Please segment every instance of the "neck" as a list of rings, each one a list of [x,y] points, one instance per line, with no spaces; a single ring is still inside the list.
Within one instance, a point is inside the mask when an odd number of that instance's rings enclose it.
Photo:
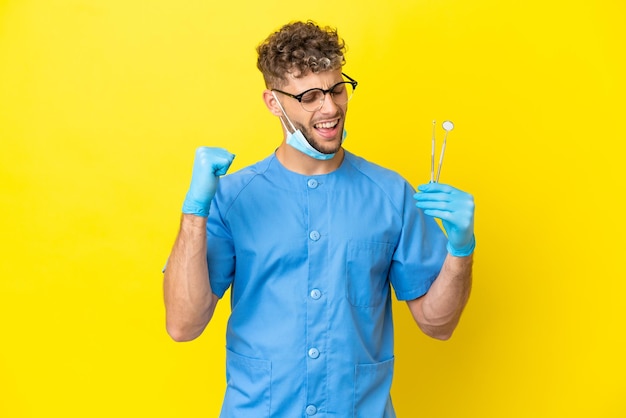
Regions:
[[[320,160],[310,157],[295,149],[283,141],[276,151],[275,155],[282,165],[289,170],[302,175],[318,175],[327,174],[337,169],[342,163],[344,156],[344,152],[343,147],[339,149],[332,159],[325,160]]]

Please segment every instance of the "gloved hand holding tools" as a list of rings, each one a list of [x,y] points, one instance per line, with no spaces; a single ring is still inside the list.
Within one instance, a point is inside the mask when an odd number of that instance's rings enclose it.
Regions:
[[[424,211],[426,215],[441,219],[444,228],[448,237],[447,249],[450,254],[457,257],[463,257],[471,255],[475,247],[474,224],[474,210],[475,206],[473,196],[451,186],[439,183],[429,183],[418,186],[419,193],[415,193],[416,206]]]

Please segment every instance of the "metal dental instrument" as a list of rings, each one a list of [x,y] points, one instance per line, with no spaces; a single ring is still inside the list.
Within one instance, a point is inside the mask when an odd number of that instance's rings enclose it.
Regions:
[[[435,150],[435,132],[436,122],[437,121],[433,120],[432,142],[431,153],[431,162],[430,183],[434,182],[434,170]]]
[[[434,181],[438,183],[440,175],[444,157],[447,140],[448,133],[454,128],[453,122],[447,120],[443,122],[442,126],[445,132],[444,139],[440,156],[437,173],[437,177]],[[431,182],[433,182],[434,163],[434,158],[435,140],[434,129],[435,121],[433,121],[433,135],[432,144],[431,167]]]

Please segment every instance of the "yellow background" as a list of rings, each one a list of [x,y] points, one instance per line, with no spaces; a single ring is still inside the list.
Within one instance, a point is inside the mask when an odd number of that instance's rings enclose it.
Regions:
[[[224,146],[237,155],[233,170],[269,155],[281,140],[280,123],[266,111],[261,99],[262,79],[255,65],[255,46],[271,31],[290,20],[311,18],[337,27],[349,46],[345,71],[360,83],[350,107],[345,148],[401,173],[416,186],[429,180],[431,120],[454,120],[441,180],[473,193],[477,202],[475,283],[472,298],[455,336],[448,343],[430,340],[419,333],[403,304],[396,303],[397,366],[392,395],[399,417],[626,417],[624,217],[625,3],[621,0],[578,1],[426,0],[419,1],[325,0],[306,2],[116,0],[0,0],[0,417],[217,417],[224,388],[224,331],[229,301],[223,300],[209,329],[197,341],[178,345],[165,334],[160,272],[176,235],[181,204],[190,178],[194,149],[200,145]]]

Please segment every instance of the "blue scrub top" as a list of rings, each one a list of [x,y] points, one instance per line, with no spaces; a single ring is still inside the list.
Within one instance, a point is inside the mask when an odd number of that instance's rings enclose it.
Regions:
[[[398,300],[410,300],[424,295],[438,274],[446,256],[446,237],[435,221],[415,207],[413,188],[396,173],[371,163],[346,151],[344,161],[336,171],[323,175],[305,176],[287,170],[273,155],[247,168],[222,178],[210,210],[207,228],[209,277],[213,292],[220,297],[231,287],[231,313],[227,329],[227,387],[220,417],[288,418],[301,417],[395,417],[390,396],[394,360],[391,285]]]

